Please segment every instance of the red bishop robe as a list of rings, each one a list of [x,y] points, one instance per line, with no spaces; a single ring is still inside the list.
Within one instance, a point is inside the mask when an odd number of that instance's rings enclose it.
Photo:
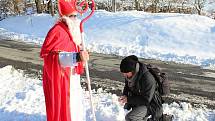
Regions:
[[[42,46],[40,56],[44,60],[43,73],[43,86],[45,98],[46,107],[47,121],[71,121],[70,112],[70,67],[62,68],[60,65],[58,57],[58,52],[60,51],[75,52],[79,52],[80,50],[73,41],[73,39],[66,24],[62,22],[58,22],[50,29]],[[83,72],[82,64],[80,63],[79,62],[77,67],[75,67],[75,72],[79,74]]]

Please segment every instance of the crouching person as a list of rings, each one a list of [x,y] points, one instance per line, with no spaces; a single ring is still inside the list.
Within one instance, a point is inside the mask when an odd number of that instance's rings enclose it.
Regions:
[[[148,70],[145,64],[139,62],[137,57],[133,55],[126,57],[121,61],[120,68],[120,70],[123,75],[125,78],[125,84],[123,92],[123,96],[120,97],[119,100],[120,103],[124,104],[124,108],[131,111],[125,116],[125,120],[128,121],[157,121],[161,120],[162,115],[163,111],[162,106],[162,98],[158,91],[157,90],[157,85],[156,81],[153,76]]]

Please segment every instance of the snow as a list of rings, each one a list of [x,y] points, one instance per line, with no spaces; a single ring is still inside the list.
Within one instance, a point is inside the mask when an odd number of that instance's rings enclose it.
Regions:
[[[114,54],[124,56],[134,54],[140,57],[159,60],[198,65],[202,66],[204,68],[215,69],[215,49],[213,48],[215,45],[215,20],[202,16],[185,14],[169,13],[156,13],[156,14],[133,11],[111,13],[104,11],[96,11],[92,18],[85,23],[85,36],[87,47],[90,51],[107,54]],[[44,96],[43,93],[42,82],[37,78],[28,77],[20,70],[16,70],[11,66],[9,65],[0,69],[0,89],[0,117],[1,121],[24,121],[28,120],[33,121],[44,121],[46,120]],[[33,14],[35,15],[19,16],[10,17],[1,21],[0,22],[0,38],[8,38],[41,45],[48,31],[56,21],[58,17],[52,17],[46,14]],[[105,90],[101,89],[93,92],[94,104],[96,111],[96,115],[97,121],[124,121],[124,115],[128,112],[118,103],[116,94],[107,93]],[[204,108],[194,108],[188,103],[183,102],[175,103],[169,104],[163,104],[164,108],[164,113],[174,115],[174,121],[215,121],[215,110]],[[87,121],[91,121],[92,119],[91,111],[89,101],[89,93],[83,90],[85,99],[85,104],[87,115]],[[207,72],[207,75],[214,76],[213,74]]]
[[[42,81],[37,78],[27,77],[29,76],[24,75],[23,71],[14,69],[12,66],[9,65],[0,69],[0,84],[1,82],[0,89],[1,87],[0,96],[0,117],[1,121],[44,121],[46,120],[44,96],[43,94]],[[124,121],[124,116],[128,111],[123,109],[123,106],[118,103],[118,97],[114,94],[108,93],[100,87],[97,91],[93,90],[93,97],[96,116],[97,121]],[[188,103],[182,102],[178,103],[174,103],[170,104],[163,104],[165,114],[174,115],[174,121],[215,121],[215,110],[212,110],[204,108],[194,108]],[[90,105],[89,100],[89,93],[83,90],[85,97],[84,105],[87,113],[86,117],[87,121],[92,121],[92,117]]]
[[[214,8],[215,4],[215,1],[213,0],[207,0],[205,5],[203,9],[206,11],[211,12],[215,12],[215,6]]]
[[[113,54],[123,56],[134,54],[142,58],[155,59],[166,61],[172,61],[180,63],[192,64],[201,66],[204,68],[215,69],[215,48],[214,50],[215,42],[215,20],[204,16],[186,14],[170,13],[157,13],[155,14],[135,11],[119,12],[113,13],[100,10],[101,11],[96,11],[92,18],[84,24],[86,38],[85,39],[88,49],[93,52],[108,54]],[[34,14],[34,15],[10,17],[0,22],[0,36],[36,43],[41,45],[48,31],[53,25],[57,21],[57,17],[52,17],[46,14]]]

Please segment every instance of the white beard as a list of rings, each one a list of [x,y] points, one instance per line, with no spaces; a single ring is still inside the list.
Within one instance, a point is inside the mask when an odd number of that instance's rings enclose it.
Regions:
[[[68,18],[70,17],[63,16],[62,18],[63,22],[64,20],[68,26],[70,34],[72,35],[73,40],[76,45],[81,45],[82,41],[80,29],[80,20],[76,18],[72,19]]]

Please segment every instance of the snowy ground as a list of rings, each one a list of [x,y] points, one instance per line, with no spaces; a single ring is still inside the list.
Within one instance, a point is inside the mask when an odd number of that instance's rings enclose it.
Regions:
[[[0,96],[0,117],[1,121],[46,121],[45,110],[45,104],[44,100],[42,87],[40,79],[34,78],[30,78],[24,75],[21,70],[16,70],[11,66],[7,66],[0,69],[0,84],[1,82],[0,89],[1,87]],[[106,91],[99,88],[93,95],[94,100],[94,104],[96,111],[96,115],[97,121],[124,121],[124,116],[127,111],[123,109],[123,108],[117,101],[118,97],[116,95],[109,93],[104,92]],[[164,108],[164,113],[174,115],[174,121],[215,121],[215,110],[212,110],[204,108],[194,108],[188,103],[181,102],[180,104],[176,103],[169,104],[163,104]],[[86,108],[87,116],[87,121],[91,121],[92,119],[90,106],[89,101],[89,97],[88,92],[84,91],[86,103],[84,104]]]
[[[86,23],[85,28],[87,46],[91,51],[100,53],[122,55],[136,54],[140,57],[157,59],[167,61],[173,61],[183,63],[187,63],[199,65],[205,68],[215,69],[215,21],[207,17],[195,15],[173,14],[153,14],[135,11],[111,13],[103,11],[97,11],[93,17]],[[0,121],[45,121],[45,106],[41,82],[42,81],[36,78],[29,78],[20,71],[16,70],[10,65],[0,69]],[[47,32],[56,20],[57,19],[45,14],[40,15],[18,16],[5,19],[0,22],[0,38],[8,38],[22,40],[26,42],[30,42],[42,44]],[[93,94],[95,100],[96,116],[98,121],[123,121],[126,111],[118,104],[116,95],[107,93],[101,89]],[[194,108],[188,103],[181,102],[181,103],[164,104],[164,111],[165,113],[174,115],[174,121],[215,121],[215,110],[212,110],[204,108]],[[91,121],[90,105],[86,103],[87,121]],[[87,102],[89,97],[87,92],[85,92],[85,102]]]

